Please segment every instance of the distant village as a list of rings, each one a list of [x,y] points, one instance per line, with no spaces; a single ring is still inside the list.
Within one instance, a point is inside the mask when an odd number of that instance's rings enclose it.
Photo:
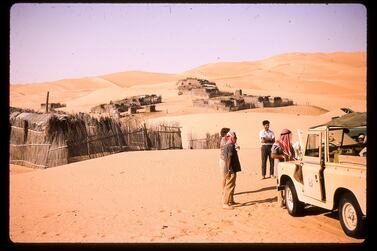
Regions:
[[[222,111],[236,111],[246,109],[269,107],[279,107],[293,105],[293,101],[286,98],[282,98],[278,96],[260,96],[243,94],[241,89],[237,90],[233,93],[220,91],[215,83],[204,79],[192,78],[188,78],[177,81],[178,95],[190,95],[194,98],[192,102],[194,107],[204,107],[211,108]],[[119,100],[111,101],[107,104],[101,104],[91,108],[91,113],[104,114],[109,114],[120,119],[122,113],[134,114],[138,112],[139,109],[143,109],[147,112],[156,112],[156,104],[162,103],[162,96],[154,94],[149,95],[142,95],[129,97]]]
[[[211,81],[195,78],[188,78],[178,81],[177,85],[178,87],[178,95],[182,95],[184,94],[191,95],[196,98],[193,100],[193,105],[197,107],[207,107],[224,111],[234,111],[246,109],[269,107],[277,107],[293,105],[293,101],[286,98],[267,96],[259,96],[243,94],[241,89],[237,90],[233,93],[220,91],[214,82],[209,82]]]
[[[143,95],[128,97],[120,100],[112,101],[107,104],[101,104],[91,108],[91,113],[96,113],[100,114],[104,113],[119,118],[121,117],[121,113],[128,112],[128,114],[133,114],[137,113],[137,110],[141,109],[145,109],[146,112],[155,112],[156,110],[155,105],[162,102],[162,97],[159,95],[152,94],[150,95]]]
[[[178,95],[189,95],[193,97],[193,107],[203,107],[210,108],[222,111],[236,111],[246,109],[269,107],[280,107],[294,105],[293,100],[276,96],[263,96],[243,94],[241,89],[236,90],[234,93],[221,91],[218,88],[216,84],[205,79],[193,78],[188,78],[177,81]],[[138,113],[138,110],[143,109],[147,113],[156,112],[156,105],[162,102],[162,96],[154,94],[147,94],[135,96],[127,97],[123,99],[114,101],[110,100],[109,103],[104,104],[100,104],[91,108],[90,112],[96,114],[105,114],[117,118]],[[65,104],[57,103],[41,103],[41,109],[52,110],[66,106]]]

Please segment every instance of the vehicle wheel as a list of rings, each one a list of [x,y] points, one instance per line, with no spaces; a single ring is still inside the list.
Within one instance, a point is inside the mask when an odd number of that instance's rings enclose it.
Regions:
[[[287,209],[289,214],[293,216],[297,216],[303,213],[304,203],[300,202],[298,199],[297,195],[293,182],[290,180],[288,180],[285,186],[285,205]]]
[[[348,236],[355,237],[361,237],[364,233],[364,227],[365,223],[362,218],[362,213],[359,205],[354,195],[348,192],[343,195],[340,200],[339,205],[339,218],[341,226],[343,230]]]

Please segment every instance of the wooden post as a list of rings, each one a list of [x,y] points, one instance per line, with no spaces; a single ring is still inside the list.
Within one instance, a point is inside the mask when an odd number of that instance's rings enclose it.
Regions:
[[[45,112],[48,113],[48,109],[49,95],[49,91],[47,92],[46,103],[46,108]]]
[[[146,125],[144,122],[143,127],[143,134],[144,146],[146,150],[150,150],[150,144],[148,142],[148,135]]]
[[[89,144],[90,140],[90,138],[88,134],[86,139],[87,147],[87,151],[89,158],[91,158],[90,151],[90,142]]]

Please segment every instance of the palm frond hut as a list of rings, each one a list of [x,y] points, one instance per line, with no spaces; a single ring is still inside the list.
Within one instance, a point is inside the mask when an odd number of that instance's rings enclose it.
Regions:
[[[58,131],[52,133],[51,127],[49,123],[53,118],[53,114],[43,114],[23,112],[13,112],[10,117],[11,128],[10,135],[10,161],[11,163],[40,168],[45,168],[49,166],[67,164],[67,151],[66,147],[62,147],[61,141],[63,137],[60,136]],[[60,160],[56,156],[63,156]]]

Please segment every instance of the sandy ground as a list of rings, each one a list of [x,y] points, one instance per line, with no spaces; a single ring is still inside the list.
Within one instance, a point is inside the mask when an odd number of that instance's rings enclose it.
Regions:
[[[364,241],[346,236],[341,229],[336,212],[330,212],[312,207],[307,207],[305,217],[290,217],[286,210],[278,207],[276,201],[276,179],[260,180],[260,154],[258,133],[262,128],[262,120],[267,119],[271,121],[271,128],[277,135],[284,127],[294,132],[293,141],[297,141],[297,131],[326,122],[332,117],[344,114],[339,108],[348,107],[356,111],[366,111],[366,53],[349,53],[313,54],[291,53],[256,62],[224,63],[205,65],[181,74],[156,74],[139,72],[119,73],[104,76],[29,85],[10,85],[10,106],[39,109],[41,103],[45,102],[46,92],[50,91],[50,102],[60,102],[68,104],[63,110],[69,112],[88,112],[92,106],[133,95],[144,94],[162,94],[163,103],[156,106],[157,112],[152,114],[140,113],[134,117],[145,118],[147,123],[172,122],[181,125],[183,150],[127,152],[52,168],[44,170],[32,169],[10,164],[10,239],[15,242],[114,242],[129,243],[150,242],[185,243],[190,242],[303,243],[358,243]],[[176,81],[187,76],[203,77],[216,82],[220,90],[234,90],[241,88],[246,94],[279,96],[293,99],[297,105],[289,107],[244,110],[230,113],[192,106],[191,96],[177,94]],[[187,150],[188,140],[191,136],[202,138],[208,133],[218,133],[224,125],[237,132],[242,170],[238,175],[235,199],[241,204],[234,210],[229,211],[221,209],[221,194],[218,161],[219,150]]]
[[[15,242],[183,242],[234,242],[263,243],[288,242],[311,243],[315,242],[332,243],[353,243],[362,241],[345,236],[337,219],[337,214],[315,208],[307,208],[305,217],[290,217],[286,210],[277,206],[276,187],[276,179],[260,180],[260,149],[250,148],[242,148],[239,153],[243,171],[238,173],[235,200],[240,203],[234,210],[222,210],[221,205],[221,194],[219,176],[219,169],[217,164],[218,150],[176,150],[141,152],[127,152],[44,170],[25,171],[23,167],[11,166],[10,185],[10,219],[11,239]]]

